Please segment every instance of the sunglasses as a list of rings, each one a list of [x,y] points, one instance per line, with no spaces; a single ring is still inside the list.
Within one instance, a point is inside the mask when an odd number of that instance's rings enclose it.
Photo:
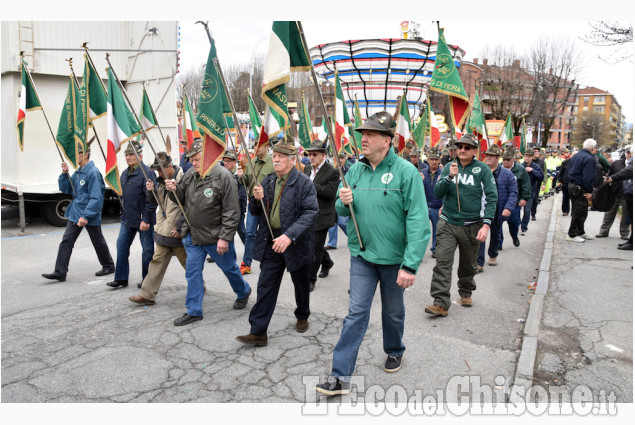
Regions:
[[[459,144],[461,145],[456,145],[456,149],[459,150],[471,150],[473,147],[469,145]]]

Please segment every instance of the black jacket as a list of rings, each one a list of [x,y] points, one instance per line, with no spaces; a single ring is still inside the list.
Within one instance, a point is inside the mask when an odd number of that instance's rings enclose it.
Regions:
[[[314,233],[313,226],[318,214],[318,205],[315,187],[309,178],[295,168],[293,168],[281,194],[279,206],[280,210],[281,232],[291,239],[292,243],[283,254],[288,272],[295,271],[303,265],[314,262]],[[273,204],[276,176],[275,172],[267,175],[261,182],[264,192],[263,202],[250,200],[249,207],[252,214],[260,217],[255,238],[254,257],[257,261],[262,261],[269,236],[269,231],[262,207],[264,202],[268,214]]]
[[[319,209],[319,213],[314,225],[314,230],[319,231],[331,228],[336,221],[337,217],[335,209],[335,203],[340,180],[338,171],[326,161],[316,175],[313,181],[316,190]],[[312,166],[307,166],[303,172],[310,177]]]
[[[142,166],[148,176],[155,186],[157,185],[155,173],[145,164],[141,163],[132,173],[129,173],[129,168],[124,169],[120,177],[122,192],[122,199],[124,207],[121,216],[121,220],[127,227],[138,229],[142,221],[152,225],[156,223],[156,205],[152,205],[147,198],[147,193],[145,177],[141,168]]]

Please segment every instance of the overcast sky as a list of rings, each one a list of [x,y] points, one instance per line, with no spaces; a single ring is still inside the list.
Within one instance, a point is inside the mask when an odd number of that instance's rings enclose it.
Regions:
[[[482,58],[483,49],[487,46],[503,45],[514,48],[518,53],[524,53],[543,36],[559,39],[572,39],[581,53],[579,60],[585,64],[584,69],[577,79],[581,86],[592,86],[608,91],[616,97],[621,106],[627,122],[634,122],[633,90],[634,70],[632,61],[626,61],[613,65],[602,61],[597,55],[609,55],[613,48],[597,48],[578,39],[592,29],[586,20],[565,21],[459,21],[447,20],[440,23],[445,28],[446,42],[460,46],[466,53],[465,59]],[[220,63],[224,67],[233,63],[248,63],[253,54],[266,54],[273,21],[240,21],[210,20],[208,24],[215,40]],[[400,38],[400,20],[372,21],[363,20],[349,21],[328,21],[302,20],[305,34],[310,47],[320,44],[352,39],[381,38]],[[181,39],[180,43],[181,59],[181,72],[206,62],[210,44],[202,25],[189,21],[180,21]],[[427,40],[437,41],[436,24],[429,20],[416,20],[416,16],[409,17],[419,23],[422,37]]]

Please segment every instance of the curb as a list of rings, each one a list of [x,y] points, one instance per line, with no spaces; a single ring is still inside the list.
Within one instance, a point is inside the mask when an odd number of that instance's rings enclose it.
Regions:
[[[553,201],[550,223],[545,243],[545,249],[541,260],[535,293],[532,297],[530,307],[526,321],[523,336],[523,340],[513,384],[517,388],[525,388],[526,392],[533,384],[533,374],[538,342],[538,336],[544,299],[548,289],[550,277],[550,268],[553,250],[553,241],[555,232],[558,202]]]

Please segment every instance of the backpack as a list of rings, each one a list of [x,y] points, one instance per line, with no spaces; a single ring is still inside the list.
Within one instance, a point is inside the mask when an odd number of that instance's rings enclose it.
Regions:
[[[611,209],[614,204],[615,200],[615,194],[612,189],[610,184],[603,183],[598,187],[593,189],[592,196],[592,205],[596,210],[601,212],[605,212]]]
[[[598,188],[603,184],[604,180],[604,174],[603,169],[601,165],[596,158],[595,163],[595,173],[592,185],[594,189]]]

